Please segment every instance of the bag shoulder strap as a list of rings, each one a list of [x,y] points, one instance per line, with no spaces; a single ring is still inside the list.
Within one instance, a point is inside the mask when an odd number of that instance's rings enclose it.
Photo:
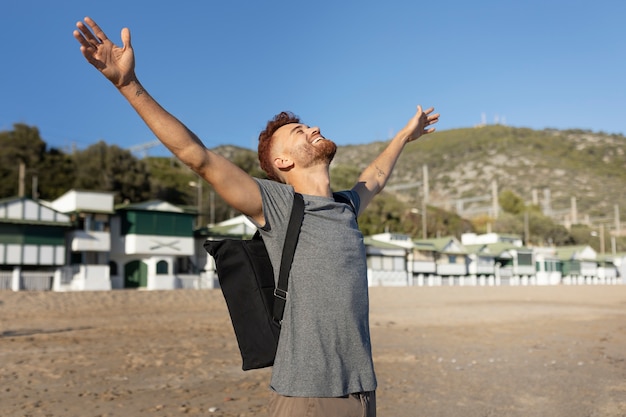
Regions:
[[[288,283],[288,279],[289,275],[304,213],[304,202],[301,193],[294,193],[294,199],[282,253],[278,284],[274,291],[274,301],[273,316],[274,320],[280,323],[282,319],[287,297]]]

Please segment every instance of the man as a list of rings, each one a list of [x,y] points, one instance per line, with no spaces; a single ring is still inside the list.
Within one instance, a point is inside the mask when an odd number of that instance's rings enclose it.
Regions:
[[[85,58],[115,85],[160,141],[177,157],[208,182],[228,204],[254,221],[260,229],[276,272],[279,263],[294,192],[304,194],[305,212],[289,280],[289,293],[271,383],[270,414],[275,417],[320,416],[376,416],[375,394],[376,384],[370,342],[368,292],[363,237],[358,229],[356,217],[384,187],[401,152],[406,144],[434,131],[433,125],[440,117],[431,108],[425,111],[418,105],[416,113],[376,159],[365,169],[352,189],[345,192],[352,202],[356,213],[347,205],[333,200],[330,185],[329,167],[336,151],[336,144],[322,136],[319,128],[307,126],[291,113],[283,112],[274,117],[259,136],[259,161],[271,180],[255,179],[226,159],[208,150],[194,133],[159,105],[144,89],[134,73],[134,56],[128,28],[121,30],[122,48],[115,46],[91,18],[86,17],[73,33]]]

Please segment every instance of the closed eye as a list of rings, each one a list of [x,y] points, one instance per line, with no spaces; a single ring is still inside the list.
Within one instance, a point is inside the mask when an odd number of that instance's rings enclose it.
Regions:
[[[291,130],[291,134],[303,134],[304,132],[303,127],[305,126],[301,125],[297,125]]]

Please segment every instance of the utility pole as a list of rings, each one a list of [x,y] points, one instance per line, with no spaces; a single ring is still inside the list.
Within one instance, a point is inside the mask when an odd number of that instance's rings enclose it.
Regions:
[[[429,190],[428,169],[427,165],[423,165],[423,188],[422,211],[422,225],[423,239],[427,239],[427,205],[429,197]]]
[[[38,175],[34,174],[32,178],[32,191],[31,189],[32,199],[34,200],[38,200]]]
[[[496,219],[498,218],[499,212],[498,192],[498,188],[497,181],[494,179],[492,182],[492,202],[493,218]]]
[[[198,220],[198,227],[202,227],[203,222],[202,215],[202,180],[199,178],[197,182],[197,198]]]
[[[25,168],[25,163],[21,160],[19,164],[18,193],[18,197],[22,198],[23,197],[25,196]]]
[[[605,254],[605,250],[604,231],[604,224],[600,224],[600,249],[601,255],[603,255]]]
[[[197,214],[196,227],[202,227],[202,181],[199,176],[197,181],[190,181],[188,186],[196,188],[196,196]]]
[[[529,215],[527,207],[524,212],[524,243],[527,247],[529,244],[530,235],[529,224]]]
[[[577,202],[576,197],[571,197],[571,222],[574,226],[574,224],[578,224],[578,223]]]
[[[211,189],[209,194],[210,202],[209,200],[210,208],[210,224],[213,225],[215,224],[215,192]]]
[[[552,216],[551,197],[551,192],[550,188],[544,188],[544,195],[543,214],[548,217]]]

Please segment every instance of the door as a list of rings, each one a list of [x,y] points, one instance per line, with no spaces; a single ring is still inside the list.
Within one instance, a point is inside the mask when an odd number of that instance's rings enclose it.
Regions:
[[[147,265],[139,260],[134,260],[127,263],[124,268],[124,288],[143,288],[147,287]]]

